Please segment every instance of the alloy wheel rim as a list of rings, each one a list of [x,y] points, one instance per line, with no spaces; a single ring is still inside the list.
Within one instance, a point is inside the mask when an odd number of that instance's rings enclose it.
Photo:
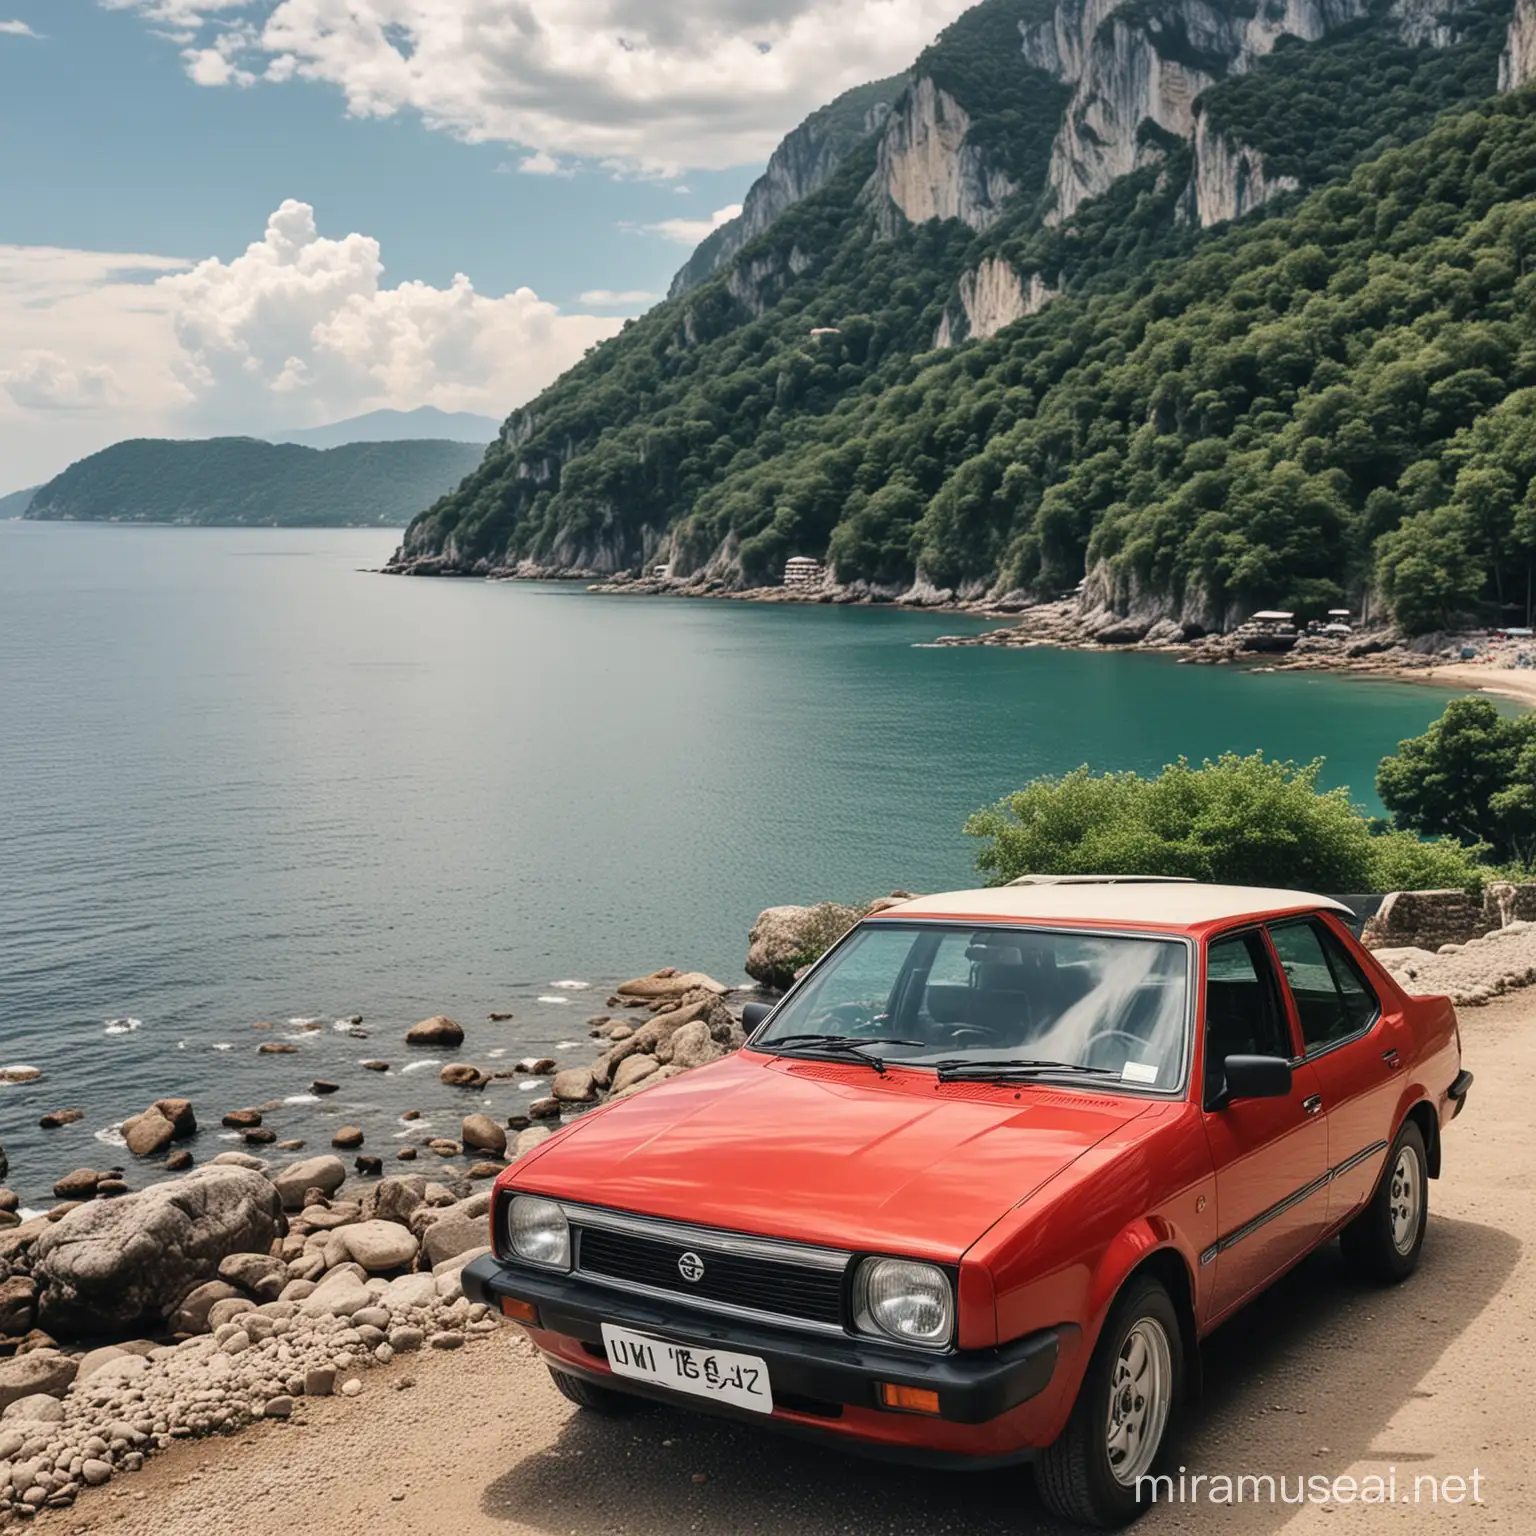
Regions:
[[[1106,1429],[1106,1447],[1110,1472],[1121,1486],[1132,1487],[1146,1474],[1158,1452],[1169,1415],[1172,1397],[1172,1352],[1166,1331],[1154,1317],[1141,1317],[1126,1334],[1112,1370]]]
[[[1389,1193],[1392,1236],[1395,1249],[1401,1255],[1408,1254],[1415,1243],[1422,1215],[1422,1177],[1418,1158],[1411,1147],[1405,1146],[1400,1151],[1392,1171]]]

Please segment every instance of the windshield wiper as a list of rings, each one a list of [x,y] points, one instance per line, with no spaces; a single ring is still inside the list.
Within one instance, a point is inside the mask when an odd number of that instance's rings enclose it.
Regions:
[[[818,1033],[791,1034],[762,1042],[753,1048],[777,1056],[806,1056],[829,1055],[871,1066],[878,1072],[885,1073],[884,1059],[874,1054],[864,1054],[867,1047],[878,1045],[900,1045],[920,1047],[927,1042],[891,1037],[872,1037]],[[780,1049],[786,1046],[793,1047],[789,1050]]]
[[[1042,1076],[1068,1074],[1122,1080],[1122,1074],[1110,1068],[1049,1060],[1000,1058],[990,1059],[946,1058],[934,1063],[923,1063],[936,1067],[939,1082],[978,1080],[1002,1081],[1031,1079]]]

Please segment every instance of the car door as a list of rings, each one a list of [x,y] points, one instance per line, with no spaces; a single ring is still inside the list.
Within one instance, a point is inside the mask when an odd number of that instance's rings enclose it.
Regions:
[[[1215,1168],[1218,1240],[1201,1255],[1201,1266],[1214,1265],[1214,1278],[1204,1288],[1210,1299],[1208,1318],[1224,1313],[1286,1269],[1320,1239],[1327,1223],[1328,1148],[1317,1075],[1299,1056],[1268,940],[1259,926],[1215,937],[1206,946],[1203,1009],[1203,1118]],[[1220,1102],[1224,1080],[1222,1063],[1227,1055],[1274,1055],[1293,1062],[1292,1090],[1286,1097]]]
[[[1305,1062],[1317,1075],[1327,1129],[1330,1174],[1329,1225],[1337,1225],[1369,1200],[1395,1127],[1399,1090],[1398,1077],[1409,1051],[1401,1014],[1384,1014],[1381,1001],[1343,939],[1321,916],[1269,925],[1269,932],[1295,1013]]]

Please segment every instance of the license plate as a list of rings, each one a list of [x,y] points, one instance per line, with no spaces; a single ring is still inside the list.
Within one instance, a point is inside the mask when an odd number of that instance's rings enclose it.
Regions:
[[[603,1323],[601,1329],[610,1368],[618,1375],[767,1414],[772,1412],[773,1404],[768,1370],[763,1358],[742,1354],[675,1344],[659,1338]]]

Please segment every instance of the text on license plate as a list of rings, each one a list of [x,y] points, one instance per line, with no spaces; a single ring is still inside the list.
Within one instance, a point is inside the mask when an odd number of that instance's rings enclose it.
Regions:
[[[601,1330],[610,1368],[615,1374],[764,1413],[772,1413],[773,1399],[765,1360],[745,1354],[675,1344],[656,1337],[603,1323]]]

